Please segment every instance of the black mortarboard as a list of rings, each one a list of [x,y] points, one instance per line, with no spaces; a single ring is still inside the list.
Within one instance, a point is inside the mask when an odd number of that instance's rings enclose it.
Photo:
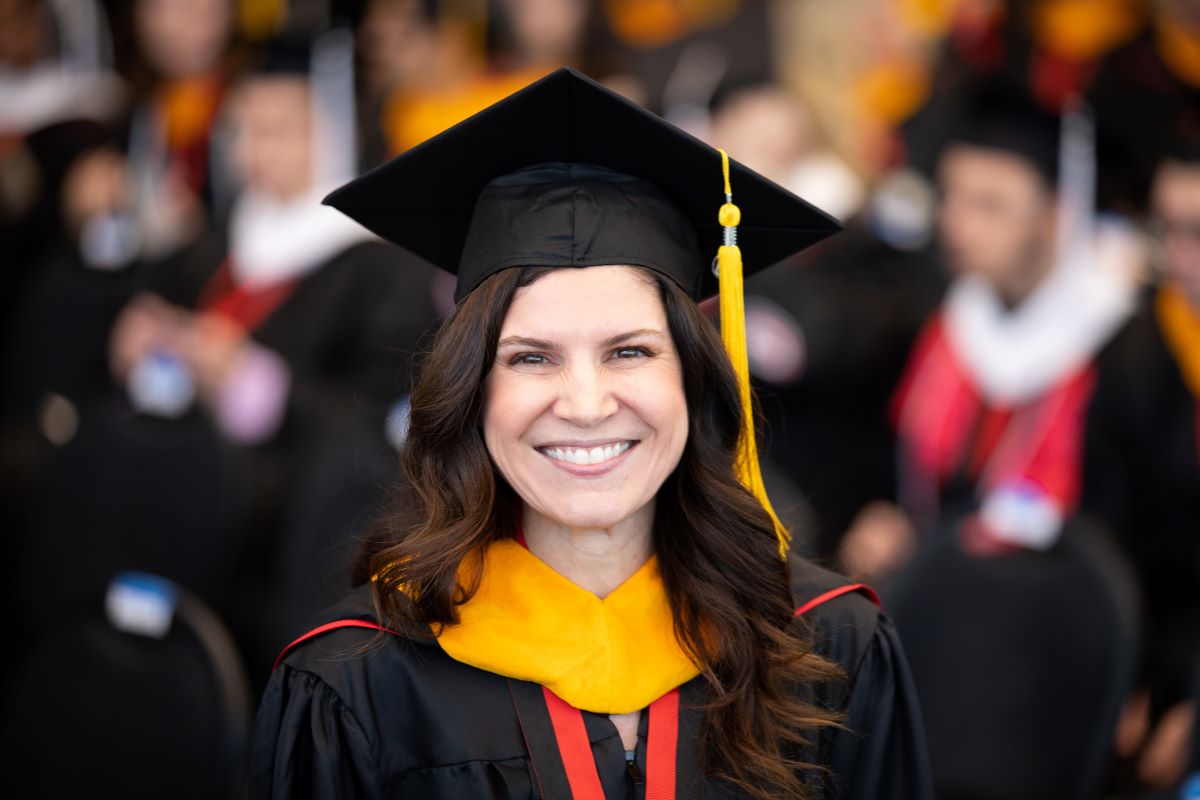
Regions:
[[[564,67],[338,189],[324,200],[376,233],[457,276],[459,299],[492,273],[513,266],[585,266],[623,263],[646,266],[670,277],[697,300],[718,291],[710,264],[723,235],[717,212],[723,201],[720,152],[572,69]],[[836,220],[762,176],[730,160],[731,180],[745,218],[738,237],[748,273],[774,264],[841,229]]]

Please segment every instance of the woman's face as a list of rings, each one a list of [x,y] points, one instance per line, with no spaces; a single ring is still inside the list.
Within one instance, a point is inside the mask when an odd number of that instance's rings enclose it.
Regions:
[[[649,507],[663,482],[679,463],[689,430],[681,366],[657,288],[642,272],[627,266],[553,270],[517,292],[501,328],[496,357],[485,383],[484,437],[490,454],[500,473],[533,511],[573,528],[608,528]]]

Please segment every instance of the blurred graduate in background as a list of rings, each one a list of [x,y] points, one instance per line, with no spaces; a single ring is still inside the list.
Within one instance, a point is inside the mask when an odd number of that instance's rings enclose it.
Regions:
[[[1200,428],[1200,118],[1189,126],[1176,126],[1176,139],[1154,174],[1149,196],[1157,281],[1142,297],[1137,311],[1098,360],[1098,382],[1089,413],[1085,443],[1083,507],[1116,533],[1137,569],[1146,599],[1146,631],[1139,678],[1140,691],[1129,703],[1117,738],[1118,754],[1124,758],[1123,784],[1137,791],[1162,790],[1178,784],[1187,761],[1195,716],[1194,672],[1200,646]]]
[[[395,448],[402,444],[408,358],[437,316],[430,272],[417,264],[397,270],[394,254],[320,202],[327,189],[355,172],[351,43],[347,31],[330,30],[311,43],[281,36],[229,89],[222,125],[241,185],[224,229],[203,235],[176,256],[147,270],[142,289],[119,313],[108,339],[110,366],[117,390],[78,413],[87,423],[57,458],[34,516],[24,584],[40,610],[101,585],[117,567],[146,569],[174,578],[226,614],[256,677],[264,680],[271,653],[309,614],[342,588],[354,524],[395,476]]]
[[[61,435],[75,427],[73,400],[107,382],[102,337],[114,314],[133,291],[134,277],[122,253],[125,161],[121,154],[119,124],[128,89],[112,68],[112,44],[103,10],[93,1],[70,4],[13,0],[0,5],[0,254],[0,414],[0,527],[15,550],[21,548],[30,498]],[[6,563],[5,592],[15,592],[15,562]]]
[[[895,497],[865,506],[839,546],[842,565],[852,575],[872,575],[898,621],[921,697],[938,795],[952,799],[1093,797],[1105,781],[1119,709],[1130,684],[1136,647],[1136,588],[1119,552],[1102,530],[1079,520],[1085,415],[1096,381],[1095,358],[1132,313],[1143,252],[1135,228],[1125,220],[1096,215],[1094,138],[1086,113],[1071,107],[1061,117],[1042,110],[1025,91],[989,79],[948,100],[955,126],[947,132],[938,162],[937,246],[952,277],[945,298],[924,324],[892,400],[897,459]]]
[[[72,157],[79,151],[70,147],[71,136],[55,126],[82,120],[110,126],[116,124],[128,95],[127,87],[112,68],[112,42],[106,18],[100,5],[92,0],[67,5],[39,0],[6,0],[0,8],[0,176],[0,242],[6,257],[0,265],[0,294],[5,312],[15,305],[32,260],[56,236],[61,218],[58,193]]]
[[[956,515],[980,513],[977,546],[984,551],[1013,548],[1048,549],[1079,500],[1083,416],[1095,381],[1093,359],[1131,312],[1141,254],[1132,227],[1115,219],[1097,222],[1094,210],[1094,154],[1086,142],[1070,163],[1060,163],[1060,121],[1018,90],[996,81],[975,84],[955,99],[957,124],[949,133],[939,161],[938,245],[953,279],[944,303],[924,326],[893,401],[899,471],[896,506],[869,506],[841,545],[843,562],[850,571],[881,576],[905,563],[921,535]]]

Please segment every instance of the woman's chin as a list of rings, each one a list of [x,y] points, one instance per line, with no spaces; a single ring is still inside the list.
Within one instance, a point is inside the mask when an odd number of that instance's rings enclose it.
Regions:
[[[618,526],[638,513],[640,506],[635,504],[625,504],[617,502],[594,498],[588,498],[589,502],[559,506],[541,513],[561,526],[573,529],[588,529],[592,530],[609,529]]]
[[[576,530],[606,530],[617,526],[627,518],[615,516],[610,513],[601,514],[579,513],[577,514],[564,514],[559,516],[554,520],[561,526]]]

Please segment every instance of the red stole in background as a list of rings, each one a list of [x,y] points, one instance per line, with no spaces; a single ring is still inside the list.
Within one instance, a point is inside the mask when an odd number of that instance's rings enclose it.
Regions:
[[[253,331],[286,300],[296,286],[297,281],[293,279],[254,288],[239,287],[233,280],[229,259],[226,259],[206,284],[199,298],[198,309],[220,314],[239,325],[245,332]]]
[[[1067,511],[1073,508],[1080,494],[1083,428],[1088,404],[1096,380],[1092,364],[1068,374],[1033,400],[1010,407],[993,406],[983,397],[954,350],[940,314],[928,323],[919,337],[892,404],[892,415],[903,453],[902,470],[915,471],[916,478],[942,489],[957,476],[966,475],[981,498],[997,486],[1015,482],[1031,483],[1041,488]]]

